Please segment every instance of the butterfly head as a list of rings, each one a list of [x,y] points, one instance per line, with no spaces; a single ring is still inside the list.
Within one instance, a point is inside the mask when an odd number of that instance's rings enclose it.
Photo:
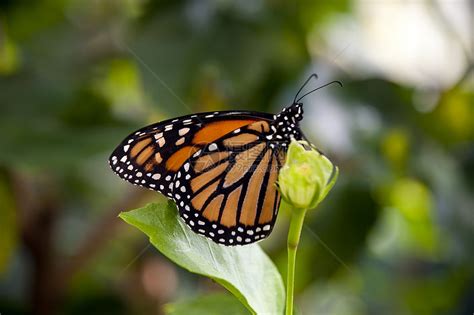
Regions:
[[[274,120],[271,127],[274,133],[269,139],[275,138],[277,141],[282,142],[282,146],[287,147],[291,139],[294,138],[299,140],[305,138],[299,126],[299,121],[301,121],[303,117],[303,103],[300,101],[307,96],[322,88],[335,83],[341,86],[343,84],[339,81],[333,81],[313,89],[301,95],[303,90],[312,79],[317,79],[317,74],[311,74],[295,95],[292,105],[283,109],[280,113],[274,116]]]
[[[303,103],[293,103],[292,105],[284,109],[285,113],[286,111],[290,118],[290,119],[296,123],[297,123],[303,119]]]

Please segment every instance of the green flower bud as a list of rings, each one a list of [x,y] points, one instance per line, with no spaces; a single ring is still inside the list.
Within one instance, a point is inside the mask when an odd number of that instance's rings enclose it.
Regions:
[[[338,173],[338,169],[332,164],[330,160],[316,150],[304,148],[309,146],[305,141],[300,141],[292,140],[287,154],[286,163],[280,171],[278,179],[279,189],[285,201],[294,207],[302,209],[306,209],[315,208],[325,197],[337,180]]]

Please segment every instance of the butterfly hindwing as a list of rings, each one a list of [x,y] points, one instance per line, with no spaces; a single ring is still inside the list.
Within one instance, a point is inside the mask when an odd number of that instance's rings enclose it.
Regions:
[[[221,244],[229,245],[248,244],[263,239],[269,235],[275,222],[280,200],[280,196],[276,188],[276,180],[284,159],[282,153],[271,146],[266,137],[271,133],[269,121],[259,120],[231,132],[208,144],[193,155],[177,173],[173,194],[181,216],[190,227],[196,232],[204,235]]]

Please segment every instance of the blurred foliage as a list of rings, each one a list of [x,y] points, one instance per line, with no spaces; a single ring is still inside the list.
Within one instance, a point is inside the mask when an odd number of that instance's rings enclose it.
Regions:
[[[17,217],[18,213],[11,187],[8,187],[7,180],[7,176],[4,174],[0,174],[0,204],[2,205],[0,208],[0,221],[2,224],[2,235],[0,238],[0,277],[6,270],[9,264],[17,243],[18,233]]]
[[[427,126],[430,132],[438,139],[448,146],[454,146],[461,143],[470,142],[474,141],[474,92],[460,88],[456,88],[446,92],[442,95],[438,105],[432,113],[427,118],[431,118]]]
[[[340,167],[340,176],[333,192],[317,212],[308,214],[297,262],[297,302],[302,314],[389,314],[466,315],[474,310],[474,92],[473,57],[471,36],[461,23],[469,13],[468,1],[417,1],[402,3],[351,1],[259,1],[75,0],[11,1],[0,1],[0,310],[4,314],[59,314],[90,313],[137,314],[185,312],[190,308],[199,310],[207,299],[233,305],[229,296],[215,298],[216,286],[202,278],[180,270],[146,244],[144,237],[118,220],[117,213],[157,199],[157,195],[132,188],[115,177],[106,165],[107,156],[125,135],[146,124],[167,118],[208,110],[242,109],[273,112],[290,103],[302,80],[311,72],[318,72],[320,84],[336,79],[343,81],[344,88],[325,88],[305,98],[304,132]],[[261,244],[283,272],[286,260],[285,239],[288,217],[283,209],[271,237]],[[453,55],[444,55],[438,47],[443,40]],[[434,59],[443,71],[433,70],[427,59]],[[416,33],[432,24],[430,36]],[[372,43],[374,30],[385,42]],[[409,64],[404,53],[417,62]],[[423,82],[407,78],[423,76]],[[421,47],[432,36],[430,46]]]

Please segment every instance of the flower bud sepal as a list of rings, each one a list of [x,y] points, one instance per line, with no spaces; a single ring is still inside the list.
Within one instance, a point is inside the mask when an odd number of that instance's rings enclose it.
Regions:
[[[293,139],[290,144],[285,165],[280,169],[278,180],[278,187],[283,199],[290,205],[295,208],[304,209],[310,209],[314,208],[324,199],[336,182],[338,175],[338,168],[332,164],[330,160],[304,141],[297,141]]]

